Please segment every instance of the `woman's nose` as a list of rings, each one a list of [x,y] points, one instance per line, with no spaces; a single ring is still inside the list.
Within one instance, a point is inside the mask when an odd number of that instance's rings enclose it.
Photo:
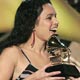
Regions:
[[[55,25],[58,26],[59,22],[57,19],[58,18],[53,18],[52,22],[54,26]]]
[[[59,24],[59,22],[55,17],[54,22],[54,24],[57,25]]]

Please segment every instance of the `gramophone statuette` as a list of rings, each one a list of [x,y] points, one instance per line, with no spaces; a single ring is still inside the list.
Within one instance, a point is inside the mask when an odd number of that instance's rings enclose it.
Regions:
[[[80,74],[76,67],[70,64],[70,60],[71,50],[62,43],[59,38],[57,34],[53,35],[52,35],[47,42],[47,45],[46,46],[48,53],[51,55],[49,56],[51,63],[54,65],[50,67],[45,70],[47,72],[57,71],[61,71],[61,74],[59,75],[56,76],[62,76],[66,78],[67,80],[69,77],[70,76],[76,77],[74,78],[80,77]]]

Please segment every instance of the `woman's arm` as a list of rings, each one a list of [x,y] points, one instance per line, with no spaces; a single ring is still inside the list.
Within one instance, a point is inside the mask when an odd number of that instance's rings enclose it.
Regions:
[[[10,80],[11,77],[13,73],[14,69],[17,59],[16,53],[15,52],[13,48],[9,48],[5,49],[1,54],[0,57],[0,80]]]

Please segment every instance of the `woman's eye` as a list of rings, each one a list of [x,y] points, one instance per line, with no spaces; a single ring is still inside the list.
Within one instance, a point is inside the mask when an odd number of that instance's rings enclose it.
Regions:
[[[50,20],[53,18],[51,17],[46,18]]]

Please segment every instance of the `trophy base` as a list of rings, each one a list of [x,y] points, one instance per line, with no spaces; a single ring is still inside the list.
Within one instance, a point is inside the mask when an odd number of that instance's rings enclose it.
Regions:
[[[67,79],[71,76],[75,78],[76,78],[80,77],[80,73],[77,68],[73,65],[65,64],[60,64],[52,66],[51,66],[46,69],[45,71],[48,72],[57,71],[61,71],[61,74],[55,76],[59,76],[64,77]]]

